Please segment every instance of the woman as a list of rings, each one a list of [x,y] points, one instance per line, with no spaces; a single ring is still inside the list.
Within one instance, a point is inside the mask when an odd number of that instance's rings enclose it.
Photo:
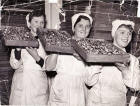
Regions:
[[[10,63],[13,69],[15,69],[15,72],[13,77],[12,84],[10,99],[9,104],[12,105],[47,105],[48,98],[48,94],[47,89],[48,91],[48,86],[47,77],[45,72],[43,72],[44,64],[44,60],[46,56],[45,50],[44,49],[40,41],[37,37],[36,31],[38,27],[45,27],[45,17],[44,13],[38,10],[36,10],[29,14],[26,19],[27,19],[27,24],[31,31],[32,35],[38,39],[39,43],[39,48],[25,47],[27,48],[19,49],[21,48],[13,49],[11,52]]]
[[[128,63],[119,63],[108,65],[104,65],[101,70],[101,74],[99,75],[99,79],[98,83],[91,88],[88,92],[88,105],[86,106],[126,106],[126,97],[127,87],[128,87],[135,90],[139,90],[140,88],[140,74],[139,63],[137,58],[130,54],[130,64]],[[114,20],[112,24],[112,30],[113,44],[124,51],[126,51],[125,48],[130,42],[132,38],[133,28],[134,30],[134,24],[132,21],[124,20]]]
[[[55,70],[57,73],[57,74],[54,79],[51,86],[49,100],[48,106],[85,106],[85,82],[87,85],[91,85],[95,84],[98,78],[98,72],[99,74],[98,68],[101,68],[97,66],[95,67],[98,69],[94,69],[91,71],[86,69],[84,62],[76,58],[72,55],[63,55],[53,54],[49,56],[48,57],[46,63],[46,69],[49,71]],[[92,19],[88,14],[84,13],[77,13],[79,14],[75,14],[72,18],[72,29],[74,33],[73,39],[79,40],[88,36],[91,28],[92,23]],[[74,55],[77,57],[78,57],[78,55]],[[96,71],[93,71],[94,70]],[[93,77],[95,78],[92,78]]]

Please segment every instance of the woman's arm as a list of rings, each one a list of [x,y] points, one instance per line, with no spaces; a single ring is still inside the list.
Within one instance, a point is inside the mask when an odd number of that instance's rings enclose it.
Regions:
[[[128,66],[123,64],[116,64],[116,65],[118,68],[122,73],[123,78],[125,85],[136,90],[140,90],[140,73],[139,62],[137,58],[135,56],[131,55],[130,56],[130,64]]]
[[[97,83],[98,79],[99,79],[99,75],[101,72],[102,66],[100,65],[90,65],[92,66],[87,66],[86,68],[85,81],[86,85],[91,86],[92,86]]]
[[[48,71],[54,71],[54,69],[55,69],[57,64],[58,54],[50,54],[47,58],[45,64],[45,69]]]
[[[16,49],[18,50],[14,49],[12,49],[10,59],[10,64],[13,69],[17,69],[20,68],[23,63],[21,57],[21,50]]]
[[[44,61],[45,57],[46,56],[42,57],[38,54],[37,48],[27,47],[26,48],[26,49],[28,52],[34,59],[39,66],[42,67],[44,66]]]

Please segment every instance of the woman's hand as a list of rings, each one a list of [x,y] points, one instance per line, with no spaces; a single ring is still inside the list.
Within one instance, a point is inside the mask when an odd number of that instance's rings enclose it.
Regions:
[[[45,69],[48,71],[53,71],[56,67],[58,56],[58,54],[50,54],[47,58],[45,62]]]
[[[128,55],[126,56],[127,60],[126,62],[119,63],[115,63],[116,66],[120,71],[129,70],[129,68],[131,61],[130,55]]]
[[[129,62],[125,63],[115,63],[116,66],[120,71],[129,70]]]
[[[40,60],[40,56],[38,55],[37,48],[27,47],[26,48],[26,49],[31,56],[37,61],[39,61]]]

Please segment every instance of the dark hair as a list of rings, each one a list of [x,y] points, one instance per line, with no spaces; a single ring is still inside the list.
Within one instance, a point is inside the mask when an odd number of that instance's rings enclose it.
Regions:
[[[117,28],[124,27],[130,30],[130,32],[134,33],[133,32],[134,30],[131,25],[122,24]]]
[[[81,21],[81,19],[89,20],[90,23],[90,19],[87,17],[83,15],[82,15],[80,16],[79,16],[74,25],[74,29],[76,25],[76,24]]]
[[[46,21],[46,16],[44,10],[36,10],[32,11],[29,15],[29,21],[30,23],[33,18],[34,17],[38,17],[43,16],[44,18],[44,22],[45,26],[43,27],[45,27],[47,22]]]

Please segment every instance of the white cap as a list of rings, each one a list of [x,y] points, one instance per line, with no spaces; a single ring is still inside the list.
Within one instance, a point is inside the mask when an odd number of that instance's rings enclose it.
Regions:
[[[120,25],[124,24],[125,25],[131,25],[134,30],[134,25],[135,25],[133,21],[125,20],[121,20],[117,19],[118,20],[114,20],[112,23],[112,37],[114,38],[116,30],[118,29]]]
[[[93,21],[93,20],[91,16],[86,13],[78,13],[72,16],[72,31],[74,31],[74,25],[77,20],[79,17],[79,16],[83,15],[81,16],[87,16],[85,17],[89,18],[90,22],[91,25]]]

